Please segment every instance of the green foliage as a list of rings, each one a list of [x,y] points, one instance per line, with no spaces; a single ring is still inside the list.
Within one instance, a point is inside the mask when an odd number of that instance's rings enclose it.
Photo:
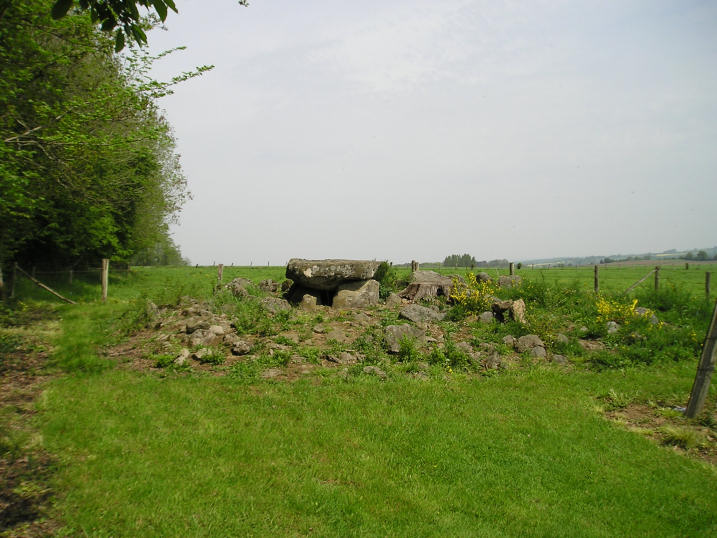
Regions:
[[[163,84],[148,77],[152,62],[160,57],[133,49],[122,60],[113,53],[114,41],[97,29],[90,15],[75,15],[52,20],[48,0],[6,3],[0,18],[0,187],[0,265],[7,268],[14,260],[26,265],[62,266],[94,264],[102,257],[128,261],[135,254],[147,262],[151,248],[162,252],[157,262],[178,262],[177,249],[168,237],[168,226],[187,197],[185,180],[178,163],[171,129],[154,103],[155,97],[171,93],[171,85],[206,71],[206,65]],[[68,8],[66,1],[55,4],[55,16]]]
[[[477,313],[490,309],[493,298],[499,289],[492,282],[479,280],[473,272],[467,272],[465,282],[454,277],[450,298],[454,303],[461,306],[466,310]]]
[[[168,354],[157,354],[152,356],[155,364],[155,367],[160,368],[165,368],[169,366],[174,362],[175,356]]]
[[[706,445],[708,440],[706,436],[695,430],[683,427],[675,426],[663,426],[657,430],[661,434],[663,443],[668,445],[677,446],[687,450],[700,447]]]
[[[206,364],[218,365],[224,363],[226,359],[226,355],[222,350],[213,348],[209,348],[209,353],[204,354],[200,355],[199,362]]]
[[[398,359],[403,362],[414,362],[420,359],[420,353],[418,350],[415,339],[408,336],[404,336],[400,339],[399,346]]]
[[[109,33],[114,31],[114,49],[118,52],[123,49],[127,41],[133,42],[143,45],[147,43],[147,23],[145,19],[140,13],[138,6],[145,8],[151,13],[153,12],[164,23],[169,10],[179,13],[173,0],[78,0],[76,7],[79,12],[85,11],[89,13],[92,21],[100,25],[101,30]],[[50,11],[53,19],[59,19],[68,15],[75,2],[71,0],[55,0]],[[248,0],[238,0],[239,5],[248,6]]]
[[[391,264],[385,261],[380,263],[378,268],[373,278],[379,282],[379,297],[384,300],[393,292],[397,290],[398,282],[398,276],[396,271]]]
[[[463,254],[461,255],[455,254],[446,257],[443,262],[443,266],[448,267],[475,267],[478,263],[472,255],[468,254]]]
[[[241,361],[234,364],[229,368],[228,375],[231,378],[246,383],[257,382],[260,378],[261,372],[267,369],[285,367],[290,361],[291,354],[287,352],[275,351],[273,355],[264,354]]]

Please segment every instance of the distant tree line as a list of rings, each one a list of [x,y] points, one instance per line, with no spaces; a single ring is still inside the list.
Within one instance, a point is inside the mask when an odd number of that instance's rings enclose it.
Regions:
[[[182,258],[167,229],[188,196],[185,178],[180,167],[171,128],[155,104],[155,99],[172,92],[171,86],[210,69],[207,65],[179,76],[164,84],[153,80],[148,75],[154,57],[135,47],[122,57],[115,54],[116,38],[101,30],[89,12],[74,11],[56,20],[51,16],[52,0],[0,1],[0,267],[6,271],[15,261],[25,266],[60,267],[98,264],[101,257],[125,262],[178,263]]]
[[[477,267],[504,267],[509,265],[508,260],[502,259],[487,260],[477,261],[474,257],[469,254],[453,254],[446,257],[443,262],[443,266],[448,267],[468,267],[472,268]]]

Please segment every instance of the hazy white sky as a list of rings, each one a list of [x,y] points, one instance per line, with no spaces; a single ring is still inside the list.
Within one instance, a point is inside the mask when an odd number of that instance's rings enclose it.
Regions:
[[[175,94],[159,101],[174,128],[193,200],[186,205],[174,234],[184,254],[195,263],[282,264],[292,257],[388,259],[397,262],[442,260],[447,254],[468,252],[478,259],[598,255],[717,245],[717,1],[607,1],[388,0],[364,2],[256,0],[246,9],[229,0],[180,0],[167,21],[168,31],[155,31],[148,37],[153,51],[184,45],[189,48],[157,63],[154,74],[160,80],[201,64],[215,64],[214,70],[177,88]]]

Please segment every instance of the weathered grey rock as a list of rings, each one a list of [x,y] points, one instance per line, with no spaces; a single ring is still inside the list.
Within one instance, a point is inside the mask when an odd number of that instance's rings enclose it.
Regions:
[[[291,306],[287,300],[276,297],[263,297],[260,301],[263,307],[269,312],[273,314],[283,311],[290,310]]]
[[[613,321],[608,321],[607,324],[607,333],[610,334],[614,334],[618,332],[620,330],[620,326],[617,322]]]
[[[359,311],[354,314],[353,318],[355,322],[362,326],[366,326],[373,323],[373,318],[362,311]]]
[[[208,327],[208,331],[212,334],[216,335],[217,336],[223,336],[225,332],[225,330],[222,326],[218,325],[212,325]]]
[[[284,279],[286,280],[282,281],[280,286],[281,292],[287,292],[292,286],[294,284],[293,280],[289,279]]]
[[[292,259],[287,263],[286,277],[305,287],[318,290],[333,290],[343,283],[358,280],[368,280],[373,278],[380,263],[376,261],[335,259],[318,260]]]
[[[340,343],[346,343],[351,339],[341,329],[335,328],[326,333],[327,340],[333,340]]]
[[[393,307],[402,305],[403,302],[401,298],[398,294],[391,292],[387,298],[386,299],[386,305],[389,307]]]
[[[515,345],[516,350],[520,353],[531,350],[537,347],[545,347],[540,337],[534,334],[530,334],[519,337]]]
[[[455,344],[455,346],[458,350],[469,355],[473,355],[473,349],[471,345],[469,343],[465,342],[459,342]]]
[[[204,330],[209,329],[210,325],[209,321],[199,318],[195,318],[193,319],[187,320],[186,325],[186,333],[191,334],[198,330]]]
[[[499,287],[503,288],[508,287],[514,287],[519,286],[522,282],[522,278],[518,275],[500,275],[498,282]]]
[[[644,307],[635,307],[635,313],[642,317],[648,317],[649,315],[649,320],[651,324],[655,325],[659,323],[657,316],[648,309]]]
[[[513,320],[517,322],[522,324],[526,324],[527,322],[525,315],[526,307],[525,303],[522,298],[514,301],[513,302],[510,309],[510,314]]]
[[[231,349],[232,354],[237,355],[245,355],[249,353],[252,347],[250,343],[242,340],[238,340],[240,341],[235,342]]]
[[[495,299],[492,304],[491,308],[497,320],[503,322],[509,318],[520,323],[524,324],[526,323],[525,314],[525,304],[523,300],[519,299],[515,301]]]
[[[337,355],[338,356],[330,355],[325,358],[331,362],[342,365],[353,365],[358,363],[359,359],[351,353],[346,352],[342,352]]]
[[[238,277],[226,284],[225,288],[229,290],[234,296],[239,297],[244,297],[249,295],[248,287],[254,284],[248,279]]]
[[[559,364],[562,365],[566,365],[568,364],[568,360],[565,356],[558,354],[554,354],[551,359],[553,363]]]
[[[506,335],[502,340],[504,344],[510,347],[515,347],[516,341],[515,337],[511,335]]]
[[[591,340],[579,339],[578,344],[584,349],[588,351],[592,351],[601,350],[605,349],[605,345],[601,342],[596,340]]]
[[[201,362],[205,359],[205,357],[209,356],[212,352],[209,348],[203,347],[193,353],[192,356],[195,360],[197,360]]]
[[[482,282],[488,282],[488,283],[492,282],[492,278],[486,273],[484,272],[480,272],[476,274],[476,277],[477,281]]]
[[[218,343],[223,339],[219,336],[205,329],[200,329],[193,332],[190,337],[189,342],[192,347],[205,346],[210,346],[214,345]]]
[[[426,298],[441,296],[449,297],[453,286],[453,278],[442,275],[432,271],[415,271],[412,275],[412,281],[398,296],[414,301]]]
[[[180,366],[184,365],[189,359],[191,354],[189,349],[183,347],[177,357],[173,361],[175,365]]]
[[[264,279],[259,284],[259,288],[263,291],[273,293],[277,291],[279,286],[277,282],[272,279]]]
[[[565,334],[559,333],[556,336],[556,342],[563,344],[565,344],[569,343],[569,339]]]
[[[496,344],[489,342],[481,342],[478,347],[480,352],[483,353],[492,353],[496,352]]]
[[[379,283],[375,280],[365,280],[349,282],[339,285],[336,294],[333,299],[332,306],[337,309],[346,308],[363,308],[378,304],[379,300]]]
[[[533,347],[531,350],[531,356],[539,358],[544,358],[547,356],[545,348],[543,347],[537,346],[539,347]]]
[[[367,366],[363,368],[363,372],[370,375],[374,375],[384,380],[387,376],[385,372],[381,369],[375,366]]]
[[[424,335],[424,331],[411,325],[405,324],[400,325],[391,325],[386,327],[384,336],[389,352],[394,353],[398,353],[400,350],[400,343],[403,337],[421,340]]]
[[[495,370],[500,368],[504,368],[504,364],[500,356],[497,352],[493,352],[486,358],[481,361],[482,366],[487,369],[491,370]]]
[[[318,299],[316,295],[307,293],[301,297],[299,304],[301,308],[310,310],[316,308],[318,304]]]
[[[409,304],[402,308],[399,314],[399,318],[407,319],[416,323],[421,322],[439,321],[444,319],[445,315],[430,308],[415,304]]]
[[[495,317],[492,311],[486,311],[482,313],[481,313],[478,319],[480,323],[485,323],[483,324],[491,323],[495,321]]]

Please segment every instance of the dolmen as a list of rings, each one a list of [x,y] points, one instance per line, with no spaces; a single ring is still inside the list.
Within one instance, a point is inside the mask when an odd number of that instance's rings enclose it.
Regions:
[[[373,279],[381,262],[376,261],[335,259],[318,260],[294,259],[289,260],[286,270],[286,277],[293,282],[287,294],[289,302],[307,307],[322,305],[332,306],[336,308],[362,308],[377,304],[379,300],[379,282]]]

